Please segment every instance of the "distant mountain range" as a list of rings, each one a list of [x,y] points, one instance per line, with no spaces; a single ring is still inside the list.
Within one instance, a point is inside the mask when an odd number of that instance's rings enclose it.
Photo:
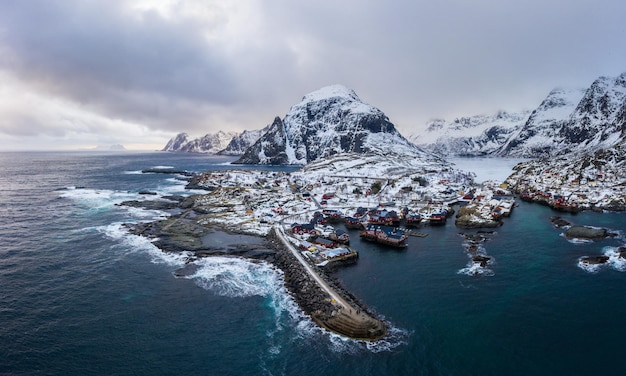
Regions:
[[[246,130],[241,133],[219,131],[216,133],[209,133],[200,138],[190,139],[188,133],[179,133],[174,138],[170,139],[162,151],[177,152],[186,152],[205,153],[225,155],[241,155],[252,145],[269,129],[269,125],[262,129],[250,131]]]
[[[292,106],[284,118],[276,117],[271,124],[262,129],[239,134],[222,131],[191,140],[187,134],[181,133],[167,143],[163,150],[214,153],[242,156],[234,163],[247,164],[306,164],[321,158],[343,153],[376,153],[382,155],[400,155],[421,159],[437,159],[436,154],[443,158],[455,156],[490,156],[536,158],[558,156],[573,152],[581,153],[624,144],[626,124],[626,72],[617,77],[600,77],[586,89],[553,89],[534,111],[508,112],[501,111],[493,115],[482,115],[458,118],[450,122],[443,120],[432,120],[425,131],[411,136],[408,140],[400,134],[382,111],[360,100],[354,91],[340,85],[325,87],[304,96],[300,102]]]
[[[483,115],[456,119],[451,122],[440,120],[432,121],[425,132],[411,136],[411,140],[422,147],[446,157],[457,156],[476,156],[487,155],[509,157],[539,158],[612,147],[624,143],[626,112],[626,73],[616,77],[599,77],[588,89],[556,89],[550,92],[537,109],[531,112],[510,113],[500,112],[492,116]]]
[[[190,139],[187,133],[180,133],[168,142],[162,151],[191,152],[202,153],[218,153],[226,148],[234,137],[239,135],[235,132],[227,132],[219,131],[213,134],[210,133],[200,138]]]
[[[511,136],[522,127],[529,115],[530,111],[515,113],[501,111],[493,115],[481,115],[457,118],[450,122],[440,119],[430,121],[425,132],[414,134],[408,138],[416,144],[426,149],[443,156],[479,156],[490,155],[498,151]]]

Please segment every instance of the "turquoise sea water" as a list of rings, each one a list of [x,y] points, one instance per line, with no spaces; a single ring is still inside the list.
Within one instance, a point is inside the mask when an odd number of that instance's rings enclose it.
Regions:
[[[383,343],[371,344],[343,339],[320,330],[302,315],[282,285],[281,274],[267,264],[222,257],[202,259],[197,272],[189,278],[176,278],[172,273],[184,263],[181,256],[163,254],[145,239],[126,234],[121,223],[156,219],[164,213],[115,206],[123,200],[141,198],[138,191],[149,190],[165,194],[186,193],[181,182],[168,175],[139,173],[143,169],[162,165],[194,171],[229,168],[229,158],[169,153],[0,153],[0,374],[15,375],[145,375],[168,374],[249,375],[485,375],[623,374],[622,347],[626,338],[626,326],[621,322],[626,313],[626,266],[618,259],[596,270],[585,270],[578,265],[580,256],[610,253],[625,242],[626,215],[611,213],[564,214],[573,223],[606,227],[618,233],[616,238],[590,243],[568,242],[548,219],[555,214],[548,208],[521,202],[510,217],[481,246],[480,252],[492,257],[494,261],[476,275],[467,270],[469,259],[460,231],[450,221],[446,226],[421,228],[430,236],[410,239],[408,249],[399,251],[361,242],[353,232],[353,247],[361,251],[357,264],[336,270],[335,276],[355,295],[390,322],[393,334]]]

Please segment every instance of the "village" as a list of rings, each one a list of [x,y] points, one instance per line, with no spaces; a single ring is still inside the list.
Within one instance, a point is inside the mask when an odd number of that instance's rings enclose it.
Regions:
[[[452,220],[460,228],[496,227],[502,225],[502,217],[509,216],[515,205],[513,195],[496,182],[487,182],[480,186],[474,185],[471,174],[465,175],[456,171],[411,173],[393,179],[375,177],[314,174],[299,171],[293,172],[246,170],[230,170],[203,173],[193,178],[191,186],[209,191],[210,193],[193,195],[193,210],[200,214],[196,220],[203,225],[218,225],[235,232],[266,236],[275,225],[280,227],[292,244],[314,265],[321,266],[339,262],[354,262],[358,257],[358,250],[350,248],[350,236],[356,236],[356,231],[347,232],[342,229],[357,229],[360,239],[395,248],[406,248],[411,236],[420,237],[429,234],[418,230],[424,226],[443,226]],[[458,207],[457,213],[452,206]]]
[[[597,166],[591,163],[573,166],[564,162],[562,166],[557,162],[557,166],[550,168],[544,167],[533,160],[519,166],[506,181],[509,187],[524,200],[549,206],[558,211],[571,212],[578,212],[584,210],[595,210],[622,211],[626,210],[626,174],[620,166],[607,163]]]

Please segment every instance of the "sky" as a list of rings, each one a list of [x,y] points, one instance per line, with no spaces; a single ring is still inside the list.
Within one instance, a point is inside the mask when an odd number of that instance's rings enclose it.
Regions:
[[[122,143],[127,149],[157,150],[180,131],[195,137],[209,133],[261,129],[277,116],[283,117],[305,94],[331,84],[341,84],[353,89],[362,100],[382,110],[405,137],[422,131],[428,120],[533,109],[556,87],[586,88],[599,76],[617,76],[626,70],[626,3],[622,0],[429,0],[374,1],[366,0],[25,0],[0,2],[0,151],[23,150],[75,150]]]

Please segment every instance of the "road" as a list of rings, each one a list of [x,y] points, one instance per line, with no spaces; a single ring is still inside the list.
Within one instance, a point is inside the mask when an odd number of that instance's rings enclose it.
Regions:
[[[281,240],[296,258],[303,266],[307,272],[318,284],[327,294],[346,310],[350,310],[354,308],[344,299],[331,288],[324,279],[319,276],[319,275],[303,257],[298,250],[294,248],[292,244],[286,239],[283,228],[282,226],[275,226],[276,232]]]

